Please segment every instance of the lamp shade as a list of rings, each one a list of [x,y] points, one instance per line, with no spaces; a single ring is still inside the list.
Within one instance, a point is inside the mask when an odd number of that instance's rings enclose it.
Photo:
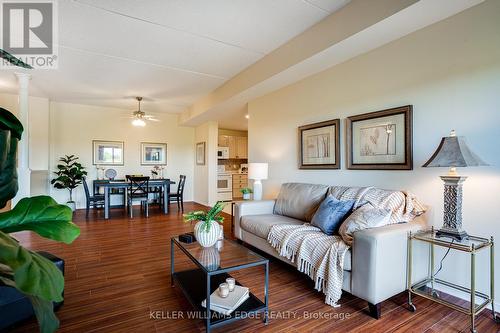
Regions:
[[[464,137],[455,136],[453,130],[452,133],[449,137],[443,137],[437,149],[431,157],[422,167],[459,167],[482,166],[487,166],[488,164],[484,162],[481,158],[471,151],[467,145]]]
[[[248,177],[249,179],[258,180],[263,180],[268,178],[268,163],[249,163],[248,172]]]

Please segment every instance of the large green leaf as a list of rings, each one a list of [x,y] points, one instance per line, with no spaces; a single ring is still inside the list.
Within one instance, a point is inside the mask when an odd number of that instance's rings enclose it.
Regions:
[[[55,314],[53,310],[53,302],[45,300],[38,297],[32,296],[28,296],[30,299],[36,316],[39,324],[41,333],[53,333],[58,329],[59,325],[59,321]]]
[[[23,131],[23,127],[21,122],[18,120],[16,116],[9,111],[5,109],[0,107],[0,129],[2,129],[7,130],[12,132],[12,137],[21,140],[21,136]]]
[[[7,201],[13,198],[16,194],[18,190],[16,159],[17,145],[21,137],[23,130],[23,126],[15,116],[6,109],[0,108],[0,208],[2,208],[6,205]]]
[[[62,301],[62,293],[64,289],[64,278],[61,272],[51,261],[36,253],[23,248],[19,243],[6,234],[0,231],[0,263],[7,266],[12,270],[16,287],[21,291],[26,294],[39,297],[48,301]]]
[[[15,207],[11,211],[0,213],[0,230],[6,233],[10,233],[25,230],[30,230],[35,232],[44,237],[55,240],[70,243],[79,236],[80,232],[79,227],[72,223],[72,212],[70,208],[65,205],[59,205],[55,200],[48,196],[38,196],[34,197],[21,199]]]
[[[10,63],[15,66],[21,67],[29,69],[33,69],[33,67],[27,64],[6,51],[2,49],[0,49],[0,58],[2,58],[6,60]]]
[[[59,326],[59,321],[55,315],[52,301],[46,300],[36,296],[30,295],[26,295],[30,300],[32,304],[35,314],[39,323],[41,333],[51,333],[56,331]],[[0,263],[0,285],[4,284],[4,285],[12,287],[18,289],[17,285],[14,280],[14,276],[12,270],[9,266],[4,265]],[[1,244],[0,249],[2,249]]]

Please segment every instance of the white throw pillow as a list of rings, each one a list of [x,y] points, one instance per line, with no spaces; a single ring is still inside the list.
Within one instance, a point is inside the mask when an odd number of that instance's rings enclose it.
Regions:
[[[367,203],[357,209],[351,214],[347,218],[342,224],[339,230],[340,235],[346,244],[352,247],[354,232],[370,228],[380,227],[390,223],[391,211],[386,209],[378,208],[369,203]]]

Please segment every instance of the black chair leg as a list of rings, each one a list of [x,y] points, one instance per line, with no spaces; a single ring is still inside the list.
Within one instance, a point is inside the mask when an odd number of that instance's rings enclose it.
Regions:
[[[181,204],[181,211],[184,212],[183,202],[183,198],[182,197],[180,198]]]
[[[86,208],[86,218],[90,217],[89,216],[90,205],[91,204],[87,203]]]

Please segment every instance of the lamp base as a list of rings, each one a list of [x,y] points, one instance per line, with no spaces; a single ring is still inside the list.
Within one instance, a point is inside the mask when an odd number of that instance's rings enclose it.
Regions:
[[[253,199],[256,200],[262,200],[262,185],[261,180],[255,180],[253,184]]]
[[[461,230],[462,231],[444,228],[440,228],[436,233],[436,237],[441,238],[441,237],[450,238],[454,239],[458,241],[462,241],[466,240],[470,237],[469,236],[465,231]]]

